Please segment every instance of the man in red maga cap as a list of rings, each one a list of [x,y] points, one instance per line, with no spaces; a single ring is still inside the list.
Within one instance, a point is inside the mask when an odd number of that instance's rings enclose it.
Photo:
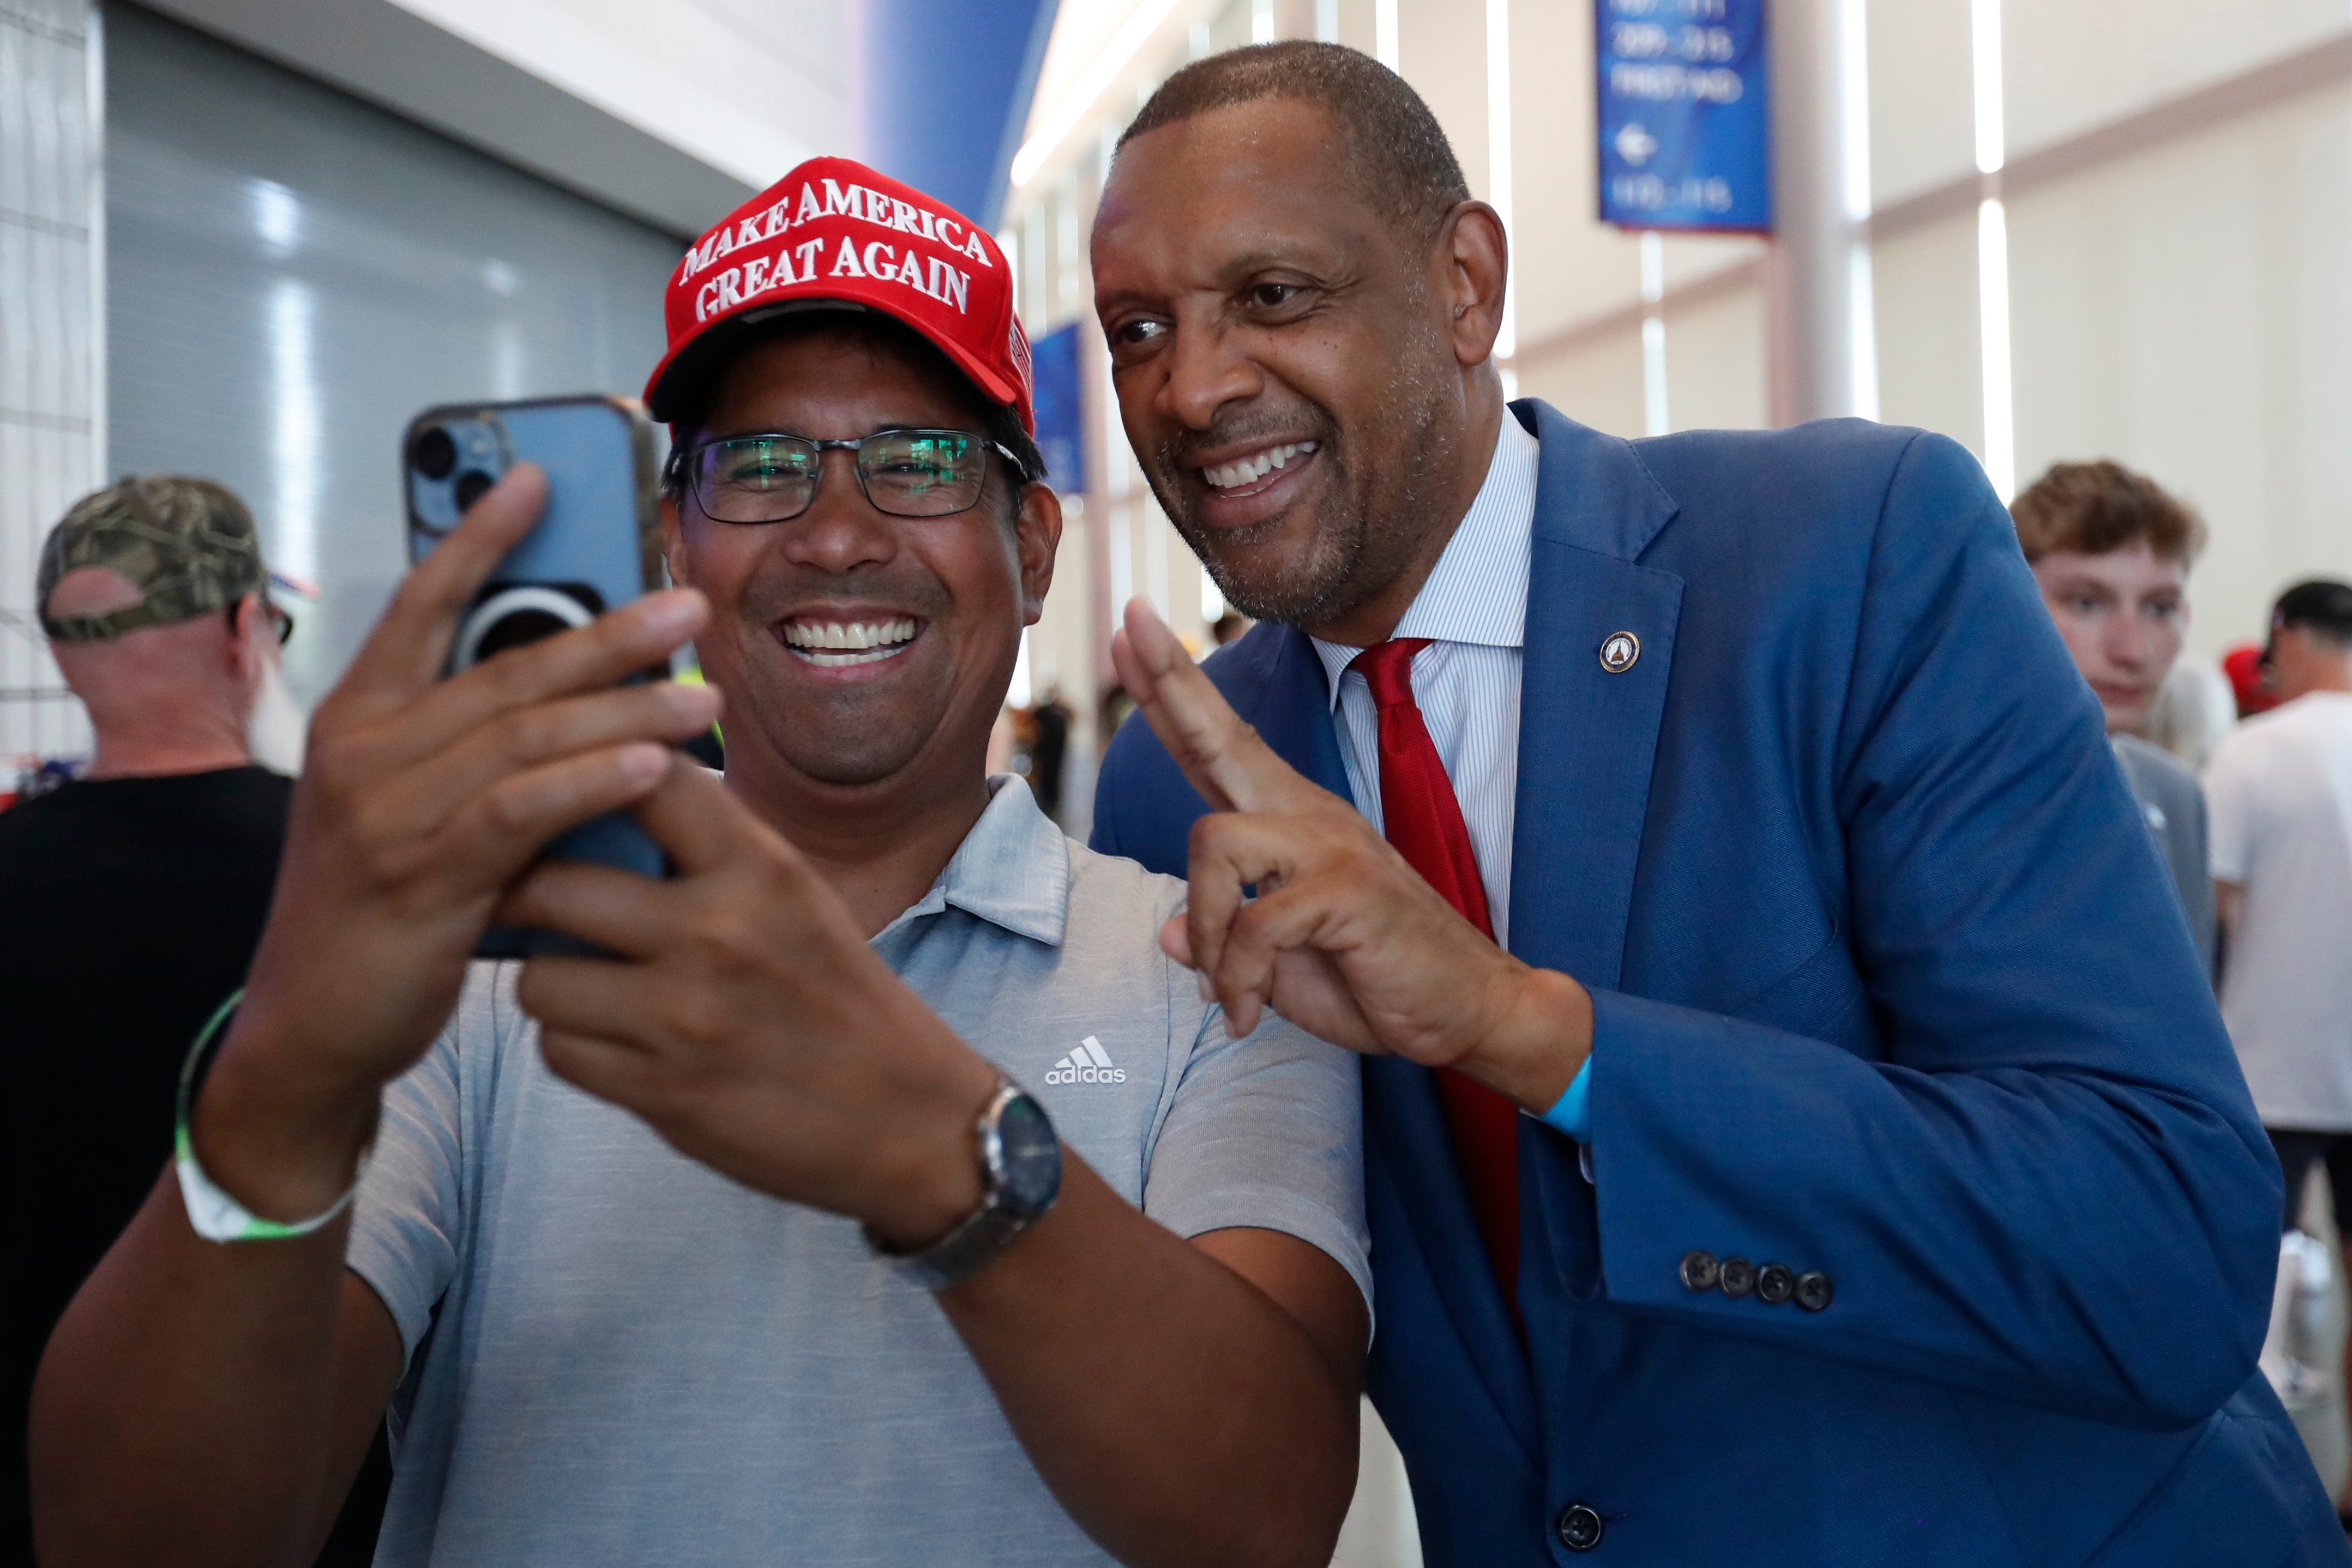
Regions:
[[[1029,368],[1003,255],[959,214],[854,162],[809,162],[700,240],[668,285],[669,351],[646,393],[676,438],[663,507],[672,590],[437,682],[458,610],[538,513],[544,480],[519,466],[416,570],[316,720],[273,913],[248,984],[184,1110],[179,1156],[54,1335],[34,1402],[35,1520],[44,1562],[247,1564],[304,1560],[388,1408],[397,1448],[380,1563],[1290,1563],[1327,1561],[1353,1482],[1357,1377],[1367,1331],[1356,1072],[1340,1052],[1271,1019],[1241,1040],[1153,940],[1183,885],[1067,842],[1015,780],[983,775],[987,735],[1050,580],[1061,518],[1031,437]],[[551,834],[613,808],[632,809],[677,865],[669,881],[532,859]],[[574,934],[615,956],[468,964],[491,917]],[[612,685],[693,639],[712,688]],[[719,714],[728,738],[724,783],[668,751]]]

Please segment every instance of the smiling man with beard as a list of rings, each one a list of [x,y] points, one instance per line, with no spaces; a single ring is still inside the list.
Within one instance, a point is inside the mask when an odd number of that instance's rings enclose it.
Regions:
[[[456,616],[537,512],[542,480],[518,468],[413,575],[316,724],[281,882],[251,981],[185,1121],[180,1156],[59,1328],[35,1396],[35,1510],[45,1563],[296,1562],[322,1527],[388,1404],[398,1439],[382,1563],[657,1563],[1299,1564],[1327,1562],[1353,1481],[1357,1375],[1367,1329],[1355,1076],[1345,1054],[1280,1024],[1237,1038],[1151,938],[1183,888],[1066,842],[1016,780],[983,777],[987,736],[1050,578],[1060,517],[1031,440],[1026,354],[1001,254],[955,214],[852,162],[820,159],[744,207],[685,258],[667,297],[672,350],[647,392],[677,438],[663,517],[674,590],[437,683]],[[531,858],[553,831],[630,806],[677,864],[665,882]],[[492,916],[592,941],[611,955],[470,967],[467,955]],[[612,686],[693,636],[711,686]],[[724,784],[663,750],[713,719],[727,706]]]
[[[1141,605],[1113,653],[1149,724],[1125,727],[1099,774],[1096,845],[1192,878],[1187,911],[1162,936],[1243,1028],[1275,1014],[1365,1053],[1366,1181],[1381,1320],[1367,1383],[1405,1458],[1433,1568],[1613,1563],[2273,1564],[2347,1562],[2345,1542],[2256,1358],[2273,1287],[2279,1178],[2164,873],[1982,470],[1948,439],[1854,421],[1624,442],[1504,393],[1491,354],[1504,309],[1507,240],[1412,89],[1376,62],[1335,46],[1287,42],[1208,58],[1170,78],[1123,135],[1092,236],[1096,294],[1125,429],[1164,506],[1239,610],[1270,621],[1198,669]]]

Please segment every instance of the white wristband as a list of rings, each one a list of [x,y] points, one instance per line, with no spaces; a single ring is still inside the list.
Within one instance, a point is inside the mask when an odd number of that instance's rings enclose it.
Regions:
[[[289,1224],[268,1220],[253,1214],[209,1179],[195,1158],[190,1129],[190,1114],[195,1085],[211,1050],[242,999],[242,988],[220,1006],[198,1035],[184,1065],[177,1095],[173,1162],[188,1219],[196,1235],[215,1242],[293,1239],[307,1235],[329,1224],[352,1204],[356,1194],[356,1182],[330,1208],[314,1218]]]

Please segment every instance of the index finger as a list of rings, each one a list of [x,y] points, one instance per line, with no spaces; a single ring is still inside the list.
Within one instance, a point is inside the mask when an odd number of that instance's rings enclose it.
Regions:
[[[1293,769],[1238,716],[1144,598],[1138,597],[1127,605],[1124,631],[1113,638],[1113,659],[1122,681],[1172,758],[1213,809],[1248,811],[1307,811],[1323,808],[1336,799]]]
[[[439,675],[460,615],[492,570],[537,523],[547,492],[546,477],[537,465],[518,462],[467,511],[462,520],[406,575],[340,684],[343,690],[373,698],[406,697],[428,687]]]

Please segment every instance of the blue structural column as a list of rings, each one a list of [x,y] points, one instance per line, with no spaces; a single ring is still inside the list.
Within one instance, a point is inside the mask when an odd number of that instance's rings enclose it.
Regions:
[[[852,110],[859,157],[891,176],[916,186],[993,228],[1000,218],[1011,159],[1020,140],[1057,7],[1056,0],[859,0],[855,19],[856,55]]]

